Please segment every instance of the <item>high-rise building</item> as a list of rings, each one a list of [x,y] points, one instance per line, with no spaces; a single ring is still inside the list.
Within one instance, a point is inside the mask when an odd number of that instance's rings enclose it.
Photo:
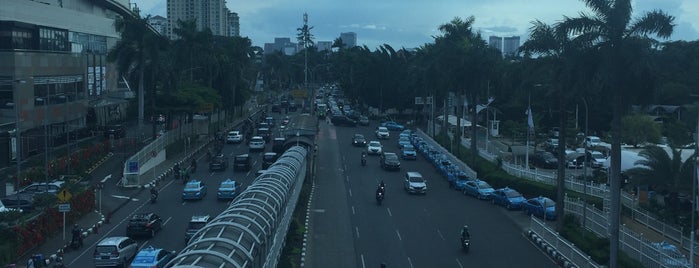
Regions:
[[[230,31],[228,19],[230,11],[225,6],[226,0],[167,0],[168,36],[173,39],[178,37],[174,36],[173,29],[178,27],[177,22],[179,20],[185,21],[192,20],[196,20],[197,30],[203,30],[209,28],[214,35],[229,36]]]
[[[240,29],[239,18],[238,13],[234,12],[230,12],[228,16],[229,34],[227,35],[232,36],[240,36]]]
[[[355,32],[346,32],[340,34],[340,38],[342,41],[342,42],[346,48],[351,48],[356,46],[357,44],[357,36]]]
[[[167,33],[167,19],[159,15],[155,15],[157,16],[150,17],[148,21],[148,22],[156,31],[162,35],[166,35]]]
[[[296,53],[299,49],[297,44],[292,42],[289,37],[284,38],[276,37],[274,43],[265,43],[264,48],[264,54],[269,54],[275,51],[280,51],[286,55],[292,55]]]
[[[503,44],[502,37],[496,36],[489,36],[489,43],[488,41],[489,46],[490,46],[497,49],[502,52],[503,50]]]
[[[510,37],[504,37],[503,40],[502,54],[506,57],[508,56],[512,56],[517,55],[520,44],[520,37],[518,36],[512,36]]]
[[[317,50],[320,51],[330,51],[332,47],[333,42],[331,41],[317,41],[316,44]]]

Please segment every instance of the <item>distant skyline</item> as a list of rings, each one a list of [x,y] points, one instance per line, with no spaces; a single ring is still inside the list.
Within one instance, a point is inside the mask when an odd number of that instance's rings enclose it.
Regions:
[[[331,41],[340,36],[340,32],[357,32],[357,45],[365,45],[372,51],[384,43],[396,48],[415,48],[434,41],[433,36],[439,35],[438,26],[449,22],[456,17],[465,18],[473,15],[475,18],[474,29],[480,32],[486,41],[490,35],[505,36],[521,36],[522,44],[528,37],[528,32],[532,21],[539,20],[551,24],[561,21],[565,16],[576,17],[582,12],[591,13],[580,0],[538,0],[534,2],[522,0],[442,0],[438,1],[416,0],[396,0],[374,1],[366,0],[344,1],[320,1],[302,0],[294,1],[268,0],[262,1],[246,0],[228,1],[227,6],[231,11],[240,14],[240,35],[251,39],[254,46],[264,47],[264,43],[274,42],[274,37],[288,37],[296,41],[297,28],[303,26],[303,12],[308,13],[314,41]],[[699,0],[637,0],[632,2],[634,11],[631,15],[635,18],[649,11],[661,10],[675,17],[675,32],[669,40],[699,41]],[[166,17],[166,0],[129,0],[138,5],[143,15],[158,15]]]

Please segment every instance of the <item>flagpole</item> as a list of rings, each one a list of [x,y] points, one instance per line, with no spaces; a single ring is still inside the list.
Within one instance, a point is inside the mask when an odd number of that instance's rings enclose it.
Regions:
[[[529,153],[530,133],[531,133],[530,118],[532,118],[531,103],[531,96],[529,95],[528,105],[527,116],[527,138],[525,146],[526,146],[525,151],[525,167],[528,171],[530,167],[529,164]]]

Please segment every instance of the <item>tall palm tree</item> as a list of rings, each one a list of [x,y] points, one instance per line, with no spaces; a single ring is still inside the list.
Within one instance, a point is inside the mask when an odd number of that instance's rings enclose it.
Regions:
[[[148,25],[149,16],[145,17],[141,17],[137,12],[133,16],[123,17],[118,17],[115,22],[115,30],[120,33],[121,38],[113,48],[108,53],[107,57],[108,61],[117,63],[118,70],[123,74],[128,74],[135,70],[137,71],[138,81],[138,99],[139,105],[138,109],[139,135],[143,134],[144,112],[144,81],[146,66],[151,60],[157,59],[156,53],[163,44],[163,38],[157,33],[152,30]]]
[[[592,10],[593,14],[581,13],[580,17],[574,18],[567,17],[558,25],[567,34],[588,40],[594,40],[598,48],[602,53],[603,66],[601,72],[604,79],[604,89],[612,93],[612,121],[611,125],[612,139],[610,174],[610,197],[611,201],[610,214],[610,267],[617,267],[619,246],[620,196],[621,140],[621,119],[624,112],[622,99],[623,93],[629,90],[624,83],[626,60],[633,57],[633,53],[629,53],[629,43],[640,38],[648,38],[648,35],[653,35],[663,38],[669,38],[674,28],[674,17],[659,10],[648,12],[631,22],[632,7],[631,0],[582,0]]]

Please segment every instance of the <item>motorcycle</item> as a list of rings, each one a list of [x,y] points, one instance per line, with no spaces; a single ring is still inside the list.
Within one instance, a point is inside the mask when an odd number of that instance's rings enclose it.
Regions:
[[[73,249],[78,249],[83,246],[83,240],[82,235],[73,235],[73,236],[71,240],[70,247]],[[82,230],[80,230],[80,233],[82,233]]]
[[[377,205],[381,205],[384,198],[384,193],[382,192],[378,192],[376,195],[376,197]]]
[[[462,238],[461,241],[462,247],[465,253],[468,253],[470,246],[470,239],[466,239]]]
[[[362,157],[361,160],[361,164],[362,166],[366,166],[366,161],[367,163],[366,158],[367,157]]]
[[[197,168],[197,165],[195,161],[192,161],[190,169],[191,169],[191,173],[195,173]]]
[[[156,202],[158,195],[157,193],[151,193],[151,195],[150,202],[152,203],[156,203]]]

